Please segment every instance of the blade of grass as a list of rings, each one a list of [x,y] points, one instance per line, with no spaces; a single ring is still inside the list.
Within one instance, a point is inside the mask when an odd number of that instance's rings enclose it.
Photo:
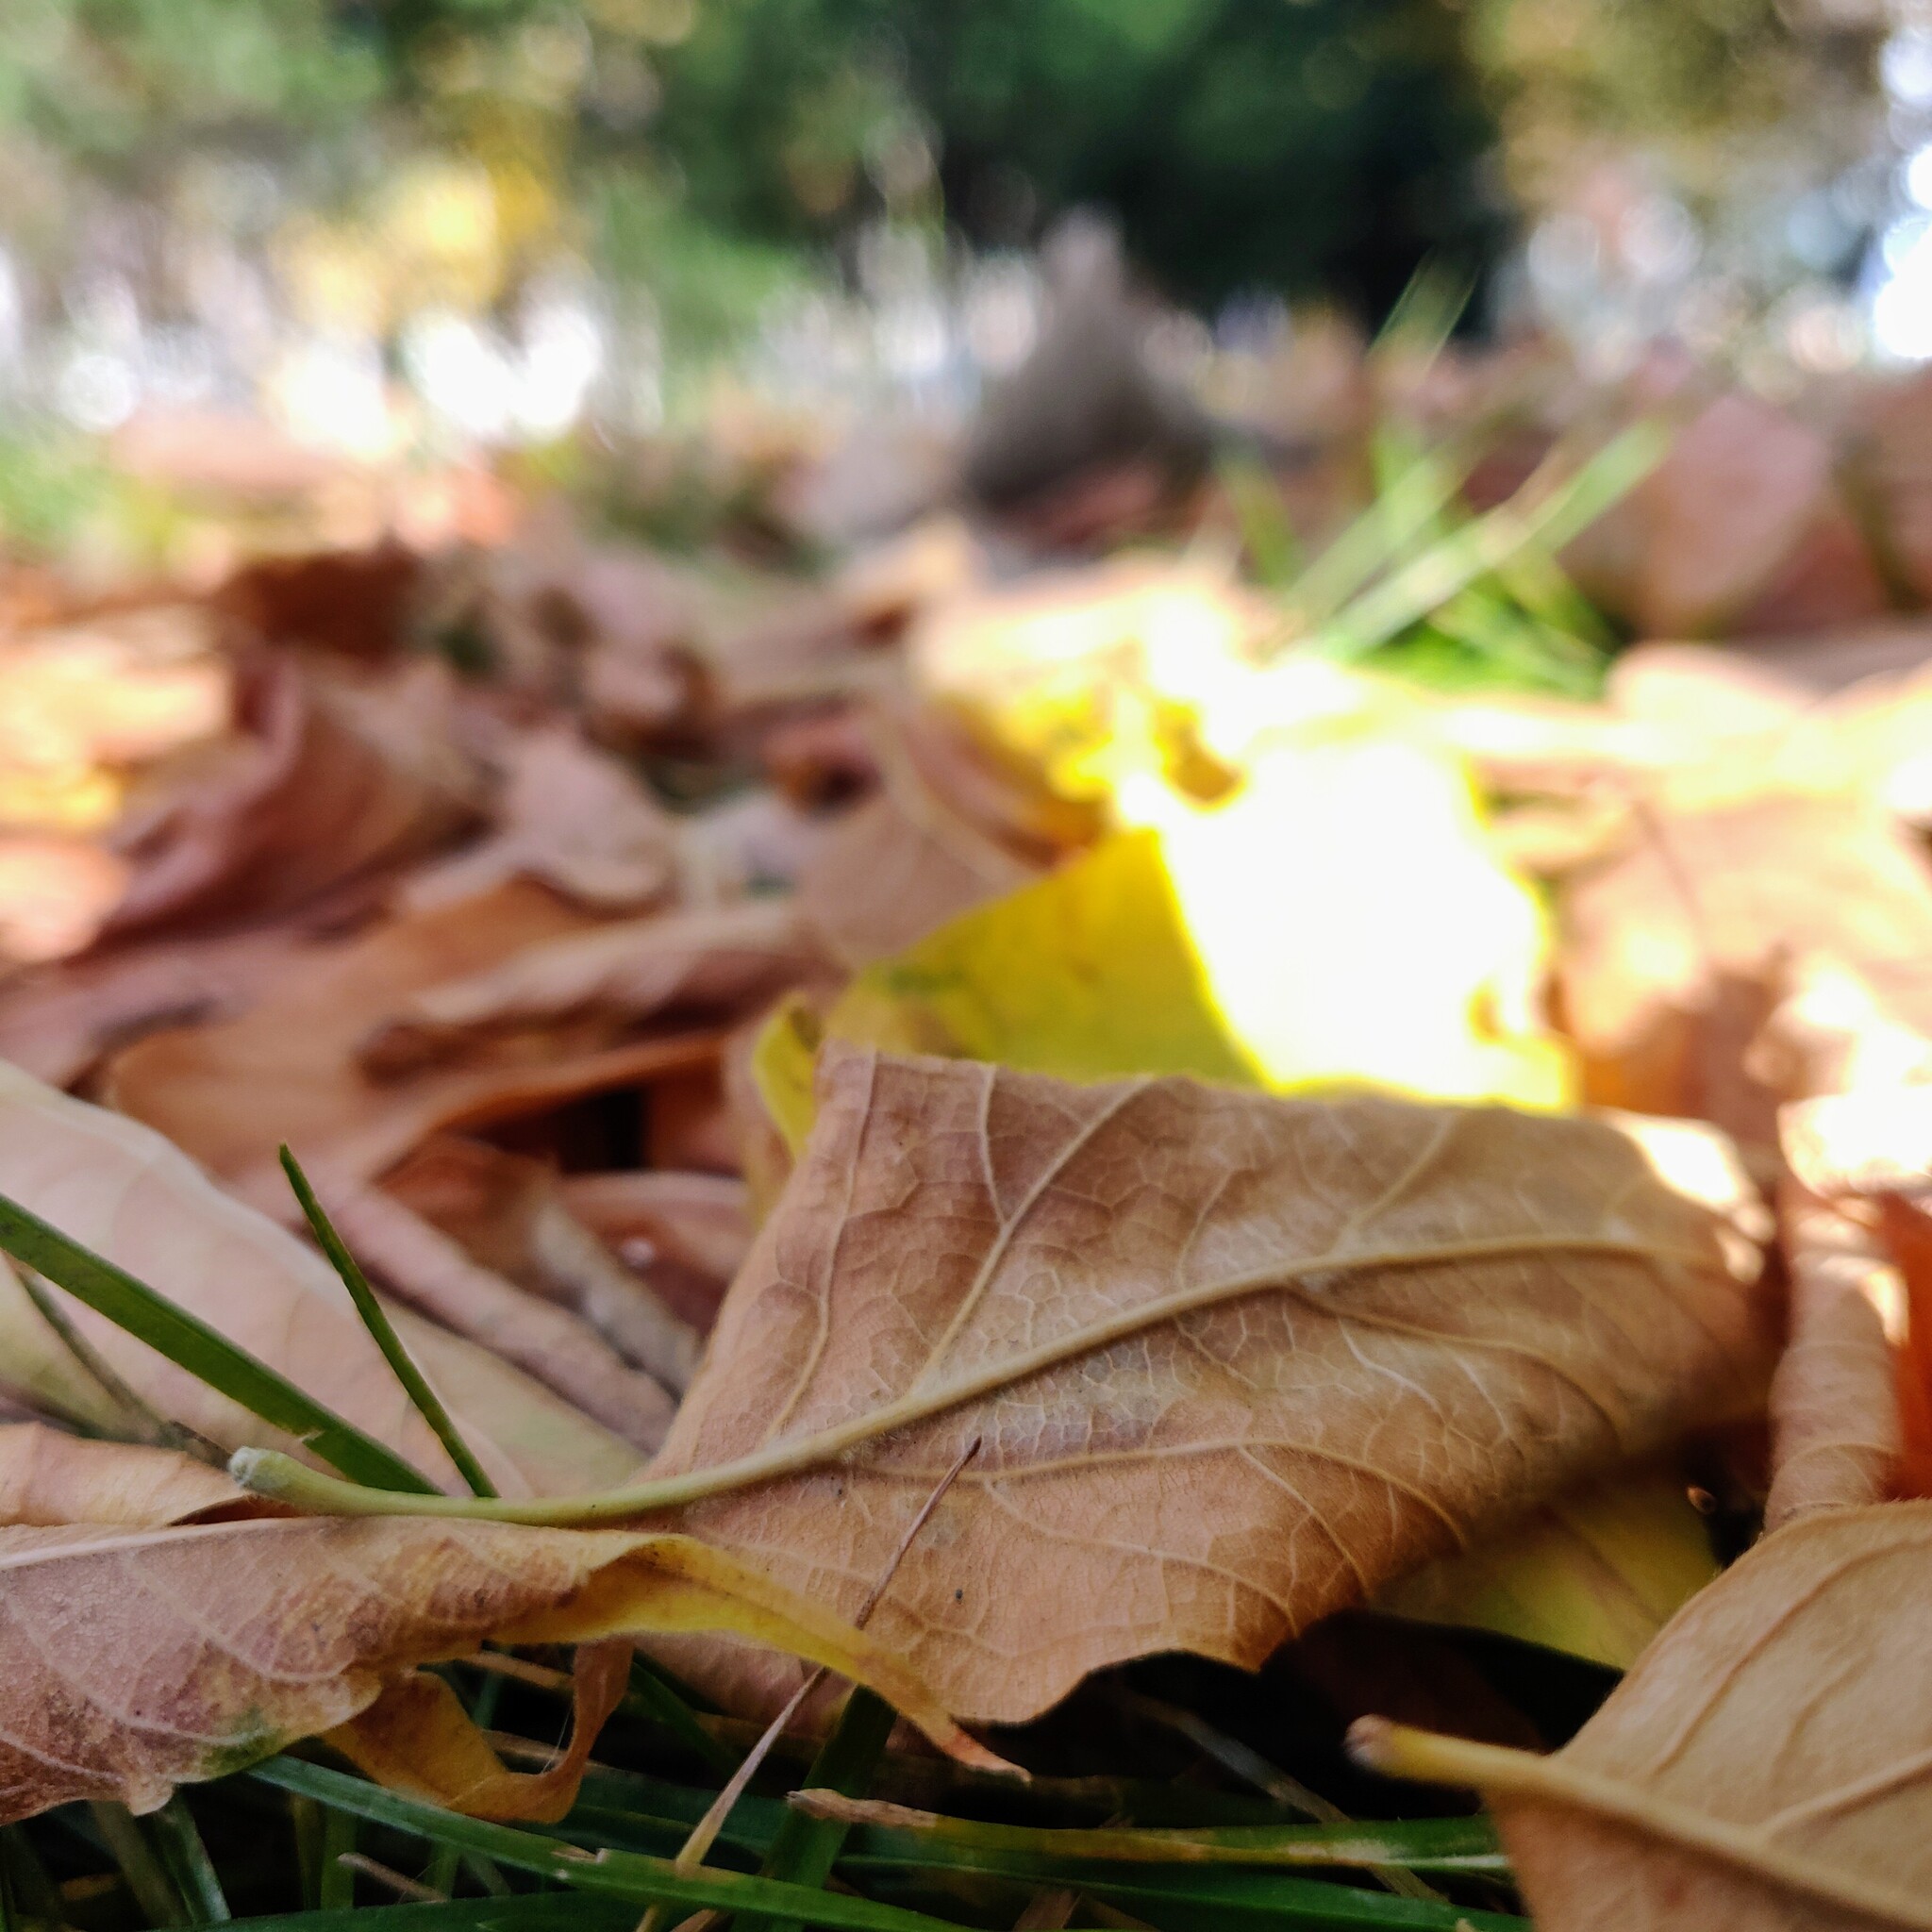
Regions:
[[[123,1805],[112,1801],[94,1801],[88,1807],[97,1831],[148,1923],[154,1926],[185,1926],[192,1922],[190,1913],[141,1822]]]
[[[365,1907],[350,1915],[341,1911],[274,1914],[236,1922],[240,1932],[625,1932],[635,1912],[625,1901],[601,1899],[575,1892],[547,1891],[520,1894],[504,1900],[459,1899],[435,1905],[416,1904]]]
[[[1232,508],[1252,575],[1263,587],[1284,591],[1292,581],[1302,562],[1301,545],[1290,520],[1282,494],[1266,464],[1250,453],[1243,452],[1224,457],[1217,466],[1219,479]]]
[[[298,1791],[362,1819],[480,1854],[509,1869],[521,1870],[585,1891],[631,1900],[795,1917],[835,1932],[958,1932],[956,1926],[927,1915],[829,1891],[819,1891],[706,1867],[687,1875],[678,1873],[671,1861],[614,1850],[594,1854],[535,1832],[459,1816],[321,1766],[282,1757],[245,1774]]]
[[[807,1774],[807,1784],[854,1799],[862,1794],[874,1775],[897,1716],[888,1704],[860,1687],[853,1691],[836,1727]],[[846,1820],[791,1810],[784,1817],[761,1869],[765,1876],[821,1888],[829,1876],[846,1840]],[[740,1932],[801,1932],[796,1921],[746,1921]]]
[[[834,1932],[959,1932],[953,1923],[873,1900],[705,1867],[689,1876],[677,1874],[671,1860],[608,1849],[593,1853],[544,1834],[459,1816],[322,1766],[279,1757],[245,1774],[384,1825],[481,1853],[503,1865],[603,1895],[795,1920]],[[1278,1932],[1527,1932],[1525,1922],[1514,1916],[1406,1900],[1324,1881],[1264,1873],[1204,1870],[1166,1880],[1140,1870],[1087,1865],[1058,1878],[1134,1910],[1138,1905],[1172,1925],[1274,1927]],[[981,1851],[966,1857],[927,1855],[919,1864],[996,1874],[1023,1861]],[[855,1875],[905,1873],[911,1862],[900,1857],[887,1864],[849,1856],[840,1867]],[[1031,1883],[1029,1871],[1009,1874]]]
[[[659,1723],[682,1745],[721,1776],[728,1777],[736,1768],[739,1757],[705,1728],[694,1709],[662,1674],[642,1657],[633,1657],[628,1690],[624,1708]]]
[[[833,1734],[813,1763],[813,1777],[836,1788],[862,1791],[882,1753],[894,1721],[889,1707],[855,1687]],[[822,1666],[806,1677],[694,1829],[676,1860],[680,1870],[689,1871],[701,1862],[753,1776],[793,1719],[828,1674]],[[903,1560],[961,1471],[977,1455],[981,1439],[974,1437],[919,1507],[853,1619],[855,1627],[865,1628]],[[787,1855],[803,1860],[801,1871],[766,1869],[765,1875],[823,1885],[843,1836],[843,1826],[825,1821],[816,1830],[792,1833]],[[656,1932],[655,1909],[643,1922],[639,1932]],[[682,1932],[699,1932],[700,1921],[693,1921]],[[799,1932],[786,1921],[782,1932]],[[820,1850],[824,1850],[823,1870],[818,1869]]]
[[[7,1887],[7,1895],[18,1920],[30,1920],[46,1928],[58,1928],[66,1924],[65,1904],[58,1888],[23,1826],[13,1825],[0,1828],[0,1880]]]
[[[185,1799],[177,1791],[158,1809],[146,1820],[158,1844],[166,1868],[194,1924],[225,1923],[233,1916],[217,1874]]]
[[[402,1342],[364,1274],[327,1217],[291,1149],[284,1142],[278,1149],[280,1162],[315,1239],[344,1285],[363,1323],[414,1406],[428,1424],[475,1496],[493,1497],[498,1493]]]
[[[422,1496],[435,1493],[434,1486],[410,1465],[195,1316],[65,1235],[6,1196],[0,1194],[0,1249],[275,1428],[298,1438],[352,1482]]]
[[[336,1807],[325,1809],[317,1902],[323,1910],[355,1908],[354,1868],[343,1861],[356,1851],[357,1823],[355,1815]]]
[[[1340,1824],[1174,1830],[1117,1828],[1085,1829],[994,1824],[946,1816],[810,1788],[792,1793],[791,1807],[808,1815],[988,1850],[1025,1852],[1064,1864],[1086,1859],[1130,1863],[1368,1868],[1379,1865],[1507,1876],[1510,1867],[1486,1817],[1438,1819],[1390,1824]]]
[[[1427,453],[1380,491],[1374,503],[1334,539],[1295,583],[1286,600],[1294,622],[1292,638],[1319,628],[1376,575],[1394,565],[1405,548],[1444,510],[1459,491],[1471,466],[1471,451],[1441,448]]]
[[[1363,656],[1532,544],[1555,554],[1614,504],[1661,459],[1669,444],[1669,431],[1657,422],[1642,421],[1618,434],[1567,477],[1540,486],[1534,477],[1510,500],[1463,526],[1405,564],[1335,613],[1319,642],[1327,654],[1345,659]]]

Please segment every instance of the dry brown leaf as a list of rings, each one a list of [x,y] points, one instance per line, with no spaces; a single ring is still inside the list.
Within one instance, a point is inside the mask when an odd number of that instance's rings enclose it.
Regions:
[[[574,1210],[560,1176],[546,1163],[458,1137],[439,1135],[384,1177],[381,1191],[458,1243],[474,1262],[579,1315],[628,1362],[678,1394],[688,1386],[700,1346],[699,1334]],[[638,1180],[708,1179],[711,1177],[637,1174]],[[626,1239],[640,1241],[640,1224],[633,1217]]]
[[[279,1512],[240,1489],[225,1472],[175,1452],[76,1439],[37,1424],[0,1425],[0,1526],[48,1526],[90,1523],[133,1527],[159,1527],[190,1521],[224,1520]]]
[[[54,1086],[72,1086],[106,1055],[159,1026],[220,1016],[242,1008],[275,983],[308,941],[304,934],[285,924],[210,937],[174,937],[113,950],[19,975],[0,986],[0,1056]]]
[[[1029,1718],[1105,1663],[1178,1646],[1252,1667],[1292,1632],[1583,1474],[1754,1399],[1766,1363],[1758,1295],[1727,1264],[1711,1210],[1671,1190],[1632,1141],[1608,1124],[1369,1099],[1300,1103],[1167,1080],[1078,1086],[974,1063],[883,1058],[832,1044],[824,1051],[813,1140],[734,1288],[653,1476],[720,1468],[772,1479],[693,1504],[689,1527],[829,1603],[855,1606],[908,1516],[974,1434],[984,1442],[879,1607],[880,1629],[964,1711],[1001,1722]]]
[[[1790,1280],[1790,1334],[1772,1384],[1773,1481],[1765,1510],[1766,1529],[1774,1530],[1816,1512],[1876,1503],[1892,1492],[1902,1443],[1897,1371],[1885,1318],[1901,1313],[1902,1288],[1876,1231],[1788,1181],[1779,1196],[1781,1231]]]
[[[118,935],[189,921],[270,913],[296,908],[347,880],[421,855],[452,834],[469,816],[466,770],[444,744],[450,691],[440,667],[424,665],[375,691],[323,686],[287,659],[262,658],[254,665],[241,691],[243,718],[251,733],[216,771],[186,774],[171,804],[124,835],[135,876],[109,926]]]
[[[790,1647],[873,1686],[946,1747],[980,1764],[998,1763],[951,1725],[919,1680],[871,1641],[720,1555],[683,1538],[524,1528],[499,1524],[270,1519],[160,1529],[86,1524],[0,1530],[0,1639],[12,1664],[0,1686],[0,1823],[78,1799],[118,1799],[138,1812],[156,1808],[177,1783],[225,1774],[298,1740],[349,1723],[410,1666],[472,1654],[482,1641],[580,1641],[643,1629],[724,1629]]]
[[[1561,903],[1559,974],[1562,1018],[1584,1055],[1586,1093],[1603,1104],[1711,1119],[1741,1139],[1772,1141],[1774,1092],[1745,1068],[1746,1051],[1800,964],[1825,959],[1882,979],[1932,956],[1932,868],[1890,818],[1857,802],[1776,796],[1716,811],[1644,816],[1623,852],[1568,881]]]
[[[326,1211],[360,1264],[408,1304],[514,1365],[643,1453],[654,1451],[664,1439],[675,1405],[664,1387],[649,1374],[629,1366],[594,1327],[575,1314],[534,1295],[471,1259],[459,1244],[379,1188],[359,1184],[318,1186]]]
[[[397,921],[345,943],[316,947],[246,1013],[233,1020],[154,1034],[108,1062],[103,1088],[113,1105],[158,1128],[245,1198],[279,1216],[291,1211],[275,1150],[287,1140],[317,1178],[342,1183],[375,1176],[438,1128],[497,1119],[708,1060],[717,1051],[710,1035],[617,1044],[617,1029],[605,1021],[499,1044],[499,1049],[400,1081],[370,1080],[355,1056],[373,1024],[430,987],[500,965],[529,945],[595,930],[595,923],[537,886],[518,882],[474,900]]]
[[[1924,1825],[1932,1792],[1932,1705],[1923,1694],[1932,1596],[1932,1505],[1912,1503],[1826,1512],[1771,1535],[1681,1612],[1568,1747],[1549,1758],[1371,1726],[1358,1735],[1369,1761],[1402,1774],[1480,1786],[1491,1802],[1537,1924],[1547,1932],[1886,1932],[1932,1927],[1932,1834]]]
[[[135,1122],[63,1095],[0,1063],[0,1190],[79,1241],[131,1272],[305,1387],[316,1398],[440,1480],[457,1482],[457,1474],[391,1374],[326,1261],[296,1238],[215,1188],[184,1155]],[[521,1492],[580,1488],[587,1479],[616,1480],[635,1467],[636,1457],[622,1441],[504,1365],[447,1335],[427,1342],[419,1324],[406,1324],[406,1337],[498,1487]],[[118,1374],[156,1409],[227,1447],[267,1440],[266,1426],[102,1318],[70,1302],[75,1325]],[[64,1353],[14,1287],[0,1302],[0,1382],[29,1381],[40,1359]]]
[[[417,874],[400,895],[406,908],[423,912],[492,889],[515,878],[535,879],[595,910],[635,909],[665,894],[674,883],[676,827],[625,765],[584,743],[572,729],[558,724],[525,733],[509,743],[503,757],[502,794],[493,808],[498,829],[473,847]]]
[[[363,1068],[384,1080],[436,1064],[496,1035],[565,1022],[593,1021],[616,1026],[639,1024],[674,1009],[726,1013],[766,1001],[811,970],[814,953],[789,901],[761,900],[727,907],[670,912],[536,941],[485,970],[414,990],[387,1011],[359,1051]]]
[[[632,1266],[641,1271],[687,1317],[708,1329],[715,1316],[717,1298],[743,1263],[753,1234],[749,1188],[742,1179],[703,1173],[670,1171],[590,1174],[564,1176],[559,1185],[562,1198],[576,1216]],[[659,1273],[659,1263],[709,1284],[701,1316],[693,1314]]]

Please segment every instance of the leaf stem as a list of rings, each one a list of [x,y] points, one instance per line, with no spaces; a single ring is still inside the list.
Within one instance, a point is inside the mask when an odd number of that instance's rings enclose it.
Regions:
[[[344,1285],[363,1323],[411,1401],[435,1434],[475,1496],[492,1499],[498,1492],[456,1427],[447,1410],[413,1361],[364,1274],[331,1223],[291,1148],[284,1142],[278,1149],[280,1162],[315,1239]]]
[[[824,1465],[872,1441],[927,1420],[1071,1359],[1091,1354],[1165,1322],[1271,1289],[1285,1290],[1307,1276],[1464,1263],[1538,1254],[1595,1254],[1724,1274],[1718,1256],[1612,1237],[1528,1234],[1473,1239],[1372,1251],[1332,1252],[1175,1291],[1007,1357],[990,1360],[952,1382],[921,1388],[826,1429],[774,1443],[738,1459],[590,1495],[517,1501],[413,1493],[404,1495],[333,1480],[276,1452],[242,1448],[230,1459],[229,1473],[242,1487],[311,1512],[366,1516],[408,1515],[471,1518],[541,1526],[577,1526],[630,1520],[794,1474]]]

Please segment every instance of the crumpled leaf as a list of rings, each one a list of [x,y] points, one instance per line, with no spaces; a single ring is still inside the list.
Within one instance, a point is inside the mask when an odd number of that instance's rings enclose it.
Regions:
[[[1175,1646],[1254,1666],[1287,1635],[1585,1474],[1752,1401],[1766,1368],[1759,1300],[1731,1268],[1711,1210],[1670,1190],[1613,1125],[1374,1098],[1300,1103],[1166,1080],[1080,1086],[971,1063],[882,1058],[832,1043],[824,1051],[813,1141],[734,1288],[653,1476],[752,1461],[773,1479],[691,1506],[687,1526],[841,1606],[853,1605],[890,1553],[896,1526],[975,1434],[983,1444],[905,1562],[877,1622],[964,1712],[1003,1721],[1032,1716],[1101,1664]]]
[[[77,1439],[38,1424],[0,1424],[0,1525],[52,1526],[83,1522],[140,1527],[273,1512],[262,1499],[247,1494],[223,1471],[176,1452]]]
[[[0,1057],[55,1086],[69,1087],[91,1070],[107,1051],[126,1045],[158,1026],[219,1015],[245,1006],[276,981],[307,942],[302,932],[278,924],[210,936],[173,937],[118,947],[86,959],[67,960],[9,978],[0,988]],[[103,908],[103,915],[122,890],[116,883]]]
[[[336,1275],[321,1256],[289,1232],[214,1187],[186,1156],[139,1123],[55,1091],[0,1062],[0,1191],[24,1202],[75,1241],[131,1271],[432,1476],[455,1485],[457,1474],[383,1361]],[[623,1478],[638,1460],[625,1443],[511,1369],[456,1338],[398,1316],[407,1342],[491,1477],[506,1493],[565,1490]],[[266,1426],[88,1308],[61,1297],[80,1334],[153,1408],[227,1447],[273,1440]],[[0,1276],[0,1382],[40,1390],[75,1378],[75,1364],[8,1274]]]
[[[323,1198],[330,1218],[360,1264],[408,1304],[519,1369],[642,1453],[654,1450],[662,1441],[675,1405],[662,1383],[629,1364],[590,1323],[555,1303],[528,1292],[471,1258],[461,1245],[377,1186],[354,1183],[325,1188]]]
[[[532,942],[485,970],[421,988],[401,998],[359,1048],[362,1066],[384,1079],[452,1058],[469,1044],[514,1030],[589,1018],[624,1024],[641,1022],[672,1009],[715,1011],[754,1007],[808,973],[815,959],[791,904],[777,899],[674,911]]]
[[[558,1174],[547,1164],[458,1137],[439,1135],[384,1177],[381,1191],[458,1243],[472,1261],[579,1315],[630,1363],[677,1393],[688,1384],[699,1350],[699,1335],[576,1213]],[[641,1231],[648,1226],[668,1240],[661,1214],[628,1217],[625,1238],[657,1253]],[[713,1176],[642,1174],[594,1177],[621,1182],[708,1181]],[[719,1184],[741,1196],[742,1185],[724,1178]],[[720,1286],[735,1270],[735,1262],[720,1270]],[[710,1231],[715,1215],[700,1224],[700,1239]]]
[[[1908,1503],[1825,1512],[1772,1534],[1690,1604],[1566,1749],[1549,1758],[1374,1727],[1360,1734],[1363,1756],[1396,1774],[1482,1787],[1538,1924],[1547,1932],[1681,1932],[1693,1925],[1733,1932],[1886,1932],[1932,1926],[1932,1835],[1923,1824],[1932,1795],[1932,1707],[1917,1689],[1923,1682],[1932,1587],[1932,1504]]]
[[[303,1738],[350,1724],[415,1664],[467,1656],[484,1641],[569,1643],[640,1631],[720,1630],[797,1651],[876,1690],[944,1748],[985,1767],[1000,1763],[953,1725],[922,1682],[875,1642],[721,1554],[683,1537],[535,1529],[499,1524],[258,1518],[166,1528],[96,1524],[0,1528],[0,1641],[12,1663],[0,1689],[0,1823],[79,1799],[116,1799],[139,1812],[157,1808],[176,1784],[224,1775]],[[411,1740],[376,1724],[366,1738],[341,1733],[341,1741],[398,1769],[448,1754],[451,1725],[440,1721],[429,1738]],[[488,1811],[504,1791],[472,1791]]]
[[[575,1028],[554,1028],[396,1080],[374,1081],[358,1063],[358,1051],[374,1024],[430,987],[501,964],[530,944],[594,930],[594,923],[535,885],[518,881],[475,899],[391,922],[345,943],[316,946],[244,1013],[231,1020],[155,1033],[109,1061],[103,1087],[112,1105],[156,1127],[247,1199],[279,1216],[293,1212],[275,1150],[283,1140],[292,1145],[314,1179],[343,1183],[378,1174],[436,1129],[495,1118],[708,1060],[717,1050],[710,1036],[625,1042],[620,1024],[592,1016]]]
[[[158,814],[116,829],[136,874],[109,925],[119,935],[186,922],[287,911],[380,867],[420,856],[457,830],[470,816],[467,766],[445,741],[451,691],[439,667],[423,664],[377,690],[322,684],[287,658],[264,658],[251,666],[240,697],[249,734],[215,773],[195,774]]]
[[[483,892],[519,877],[539,880],[583,906],[599,910],[632,909],[662,896],[675,881],[676,824],[621,761],[586,744],[571,728],[550,725],[516,737],[503,752],[502,795],[493,808],[498,826],[489,837],[415,875],[401,894],[404,906],[423,911]]]
[[[0,834],[0,969],[59,960],[86,949],[99,936],[128,887],[130,872],[126,862],[90,840],[63,834],[32,831]]]

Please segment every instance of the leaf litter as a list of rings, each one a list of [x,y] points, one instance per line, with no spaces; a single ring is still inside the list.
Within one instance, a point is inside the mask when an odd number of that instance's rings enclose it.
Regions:
[[[1512,364],[1481,374],[1541,454],[1517,499],[1485,495],[1478,420],[1440,439],[1378,347],[1306,477],[1236,461],[1180,495],[1102,462],[1031,497],[948,511],[815,577],[773,560],[768,532],[845,486],[806,442],[763,507],[761,562],[726,514],[695,560],[660,558],[534,503],[468,550],[329,554],[247,567],[219,591],[22,601],[0,647],[0,1892],[25,1920],[110,1932],[175,1891],[277,1913],[360,1890],[537,1915],[550,1887],[769,1924],[1497,1926],[1920,1925],[1926,1707],[1914,1659],[1932,1457],[1932,725],[1923,620],[1880,614],[1910,582],[1884,442],[1924,391],[1799,414],[1735,394],[1610,435]],[[367,1327],[283,1179],[284,1143],[378,1299]]]

